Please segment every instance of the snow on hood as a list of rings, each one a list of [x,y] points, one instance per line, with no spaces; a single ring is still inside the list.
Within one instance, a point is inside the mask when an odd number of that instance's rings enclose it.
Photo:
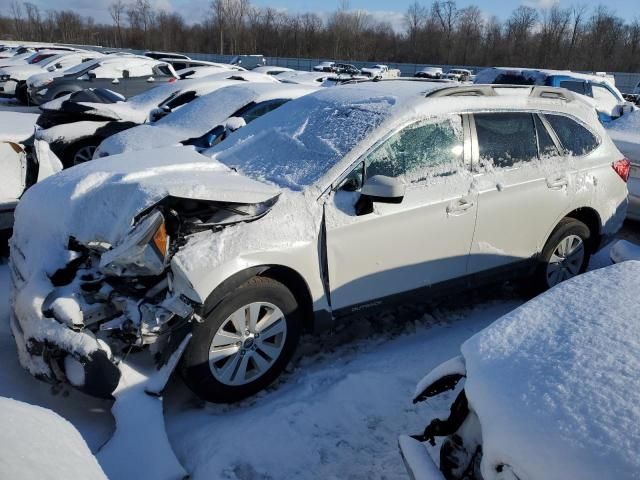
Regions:
[[[257,203],[278,196],[279,190],[240,175],[221,164],[199,154],[189,147],[162,149],[127,155],[119,155],[83,164],[66,170],[35,185],[26,192],[17,208],[14,229],[14,240],[34,268],[51,274],[68,262],[67,242],[71,235],[83,243],[99,241],[115,244],[128,232],[136,215],[168,196],[214,201],[229,201],[241,203]]]
[[[111,155],[129,151],[150,149],[176,145],[185,140],[202,136],[217,126],[222,124],[237,111],[253,102],[258,103],[266,100],[277,99],[291,99],[314,91],[312,87],[300,86],[286,86],[281,84],[259,83],[244,83],[223,87],[196,99],[154,123],[135,127],[113,135],[103,141],[94,155],[96,159],[105,153]]]
[[[501,478],[494,467],[503,463],[510,464],[518,478],[552,480],[571,479],[592,480],[637,478],[640,467],[640,390],[637,386],[640,373],[640,325],[638,321],[640,262],[630,261],[585,274],[561,284],[508,314],[463,344],[462,349],[467,371],[465,390],[470,406],[478,415],[482,428],[483,445],[482,474],[486,480]]]
[[[34,131],[38,114],[17,112],[2,112],[0,119],[0,141],[8,141],[18,143],[22,143],[34,134]]]
[[[12,79],[19,80],[24,80],[31,75],[36,73],[40,73],[45,70],[39,65],[35,64],[23,64],[5,67],[0,69],[0,75],[4,74],[9,75]]]
[[[618,149],[630,160],[640,165],[640,110],[635,110],[619,118],[608,123],[605,127],[608,133]]]
[[[108,480],[95,458],[91,453],[85,441],[72,424],[51,410],[0,396],[0,443],[2,450],[2,460],[0,464],[0,478],[7,479],[38,480],[49,478],[95,480]]]

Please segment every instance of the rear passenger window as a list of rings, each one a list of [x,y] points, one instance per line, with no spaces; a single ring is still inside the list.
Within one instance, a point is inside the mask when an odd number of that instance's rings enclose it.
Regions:
[[[597,138],[587,129],[571,118],[559,115],[547,115],[545,117],[554,130],[565,150],[570,154],[574,156],[579,156],[587,154],[597,148],[598,144]]]
[[[560,87],[564,88],[577,93],[584,95],[588,94],[586,87],[586,83],[582,81],[572,81],[566,80],[560,82]]]
[[[540,158],[544,158],[553,157],[559,156],[559,152],[557,148],[545,126],[538,115],[534,115],[536,129],[538,140],[538,149]]]
[[[366,157],[365,161],[366,171],[366,176],[383,175],[393,177],[405,176],[408,181],[413,182],[423,180],[429,176],[440,176],[455,173],[463,163],[463,138],[461,118],[456,116],[435,122],[412,124],[392,136]]]
[[[492,164],[499,168],[508,168],[520,162],[527,162],[538,158],[538,152],[536,132],[534,122],[533,115],[529,113],[487,113],[474,115],[479,148],[479,152],[481,164]]]

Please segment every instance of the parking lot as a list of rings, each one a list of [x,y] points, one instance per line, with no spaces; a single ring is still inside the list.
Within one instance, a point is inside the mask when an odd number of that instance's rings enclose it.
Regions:
[[[406,479],[407,468],[397,448],[400,434],[421,434],[431,418],[447,419],[452,402],[462,394],[459,386],[421,403],[411,403],[419,380],[439,365],[461,354],[461,344],[543,292],[571,284],[579,274],[610,267],[612,245],[620,239],[640,245],[640,223],[625,218],[631,171],[629,128],[614,129],[639,113],[604,76],[508,69],[424,71],[421,79],[398,79],[399,72],[380,64],[367,69],[325,61],[314,73],[263,65],[254,70],[203,62],[176,72],[168,59],[92,52],[72,73],[25,84],[29,107],[13,99],[0,101],[0,130],[4,167],[17,181],[3,184],[16,215],[0,217],[13,232],[10,255],[4,242],[0,267],[0,396],[51,409],[77,428],[109,479],[166,479],[184,475],[197,479]],[[617,100],[602,107],[575,90],[606,88]],[[423,445],[438,465],[442,439]],[[589,254],[610,233],[612,242]]]

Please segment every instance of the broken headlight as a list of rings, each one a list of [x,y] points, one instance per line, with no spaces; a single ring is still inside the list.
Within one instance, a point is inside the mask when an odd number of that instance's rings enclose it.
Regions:
[[[154,210],[143,218],[134,226],[123,240],[113,248],[102,254],[100,261],[100,271],[106,275],[119,276],[152,276],[159,275],[164,271],[167,261],[170,241],[167,231],[163,214],[159,210]]]

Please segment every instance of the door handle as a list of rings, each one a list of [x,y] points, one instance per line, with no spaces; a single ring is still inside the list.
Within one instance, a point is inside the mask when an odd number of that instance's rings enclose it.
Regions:
[[[463,214],[473,207],[475,204],[474,202],[461,199],[451,203],[447,206],[446,211],[448,215],[459,215]]]
[[[568,179],[565,177],[558,177],[560,178],[552,179],[548,179],[546,180],[547,186],[549,189],[558,190],[568,185]]]

